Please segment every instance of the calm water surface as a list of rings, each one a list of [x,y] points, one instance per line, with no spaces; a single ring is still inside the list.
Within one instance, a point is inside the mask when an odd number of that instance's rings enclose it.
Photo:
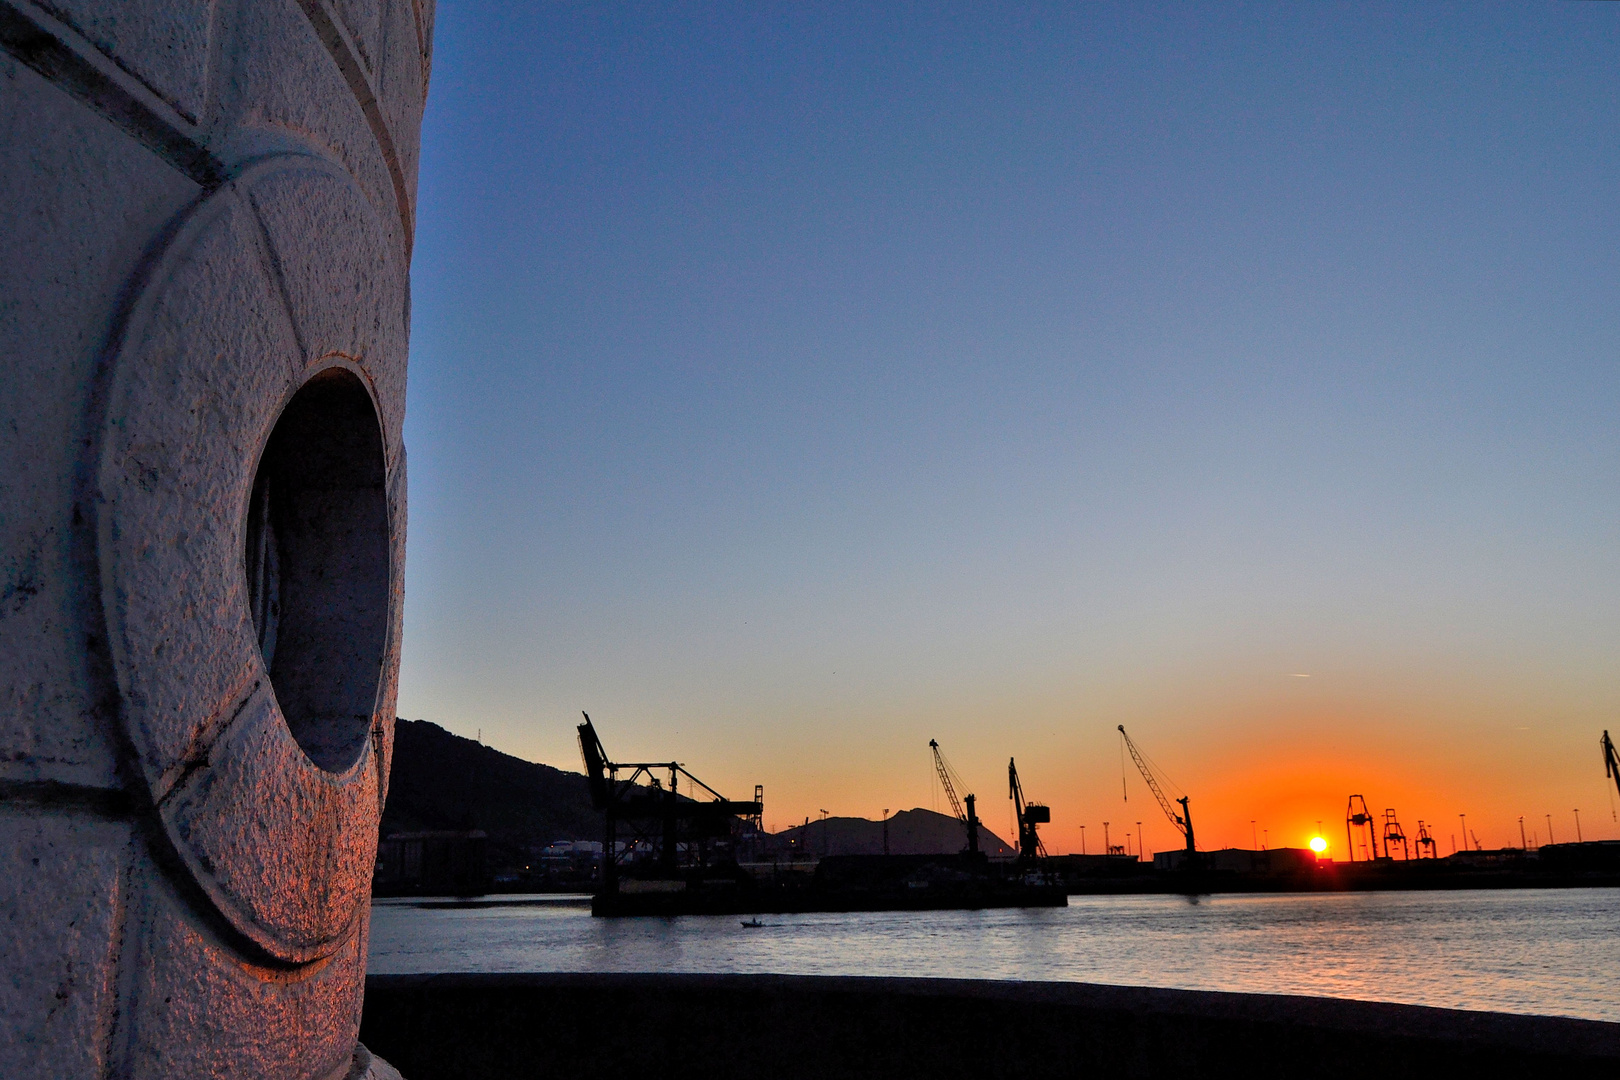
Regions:
[[[429,909],[407,901],[378,901],[373,910],[370,969],[374,973],[537,971],[701,972],[873,975],[1076,981],[1184,988],[1319,995],[1620,1021],[1620,890],[1591,890],[1253,895],[1203,897],[1073,897],[1067,909],[766,915],[759,929],[744,929],[738,917],[592,919],[582,901],[541,906]]]

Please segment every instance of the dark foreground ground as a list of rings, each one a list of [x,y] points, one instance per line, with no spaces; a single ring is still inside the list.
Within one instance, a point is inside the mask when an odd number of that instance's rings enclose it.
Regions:
[[[1614,1077],[1620,1074],[1620,1024],[1316,998],[1068,984],[925,979],[747,975],[596,974],[372,976],[368,981],[361,1039],[411,1080],[548,1077],[702,1077],[706,1080],[795,1080],[802,1077],[923,1078],[1172,1077],[1354,1077],[1371,1080],[1399,1077]]]

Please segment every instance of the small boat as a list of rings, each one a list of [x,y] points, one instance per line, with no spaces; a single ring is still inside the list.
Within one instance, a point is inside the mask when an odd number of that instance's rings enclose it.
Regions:
[[[741,921],[741,926],[745,928],[756,928],[761,927],[764,925],[757,917]]]

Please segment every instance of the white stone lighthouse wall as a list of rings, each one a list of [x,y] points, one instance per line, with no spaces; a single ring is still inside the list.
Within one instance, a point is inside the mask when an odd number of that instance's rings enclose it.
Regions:
[[[0,1078],[342,1077],[367,1068],[356,1046],[365,967],[370,877],[392,742],[405,532],[404,396],[418,138],[429,65],[434,0],[0,0]]]

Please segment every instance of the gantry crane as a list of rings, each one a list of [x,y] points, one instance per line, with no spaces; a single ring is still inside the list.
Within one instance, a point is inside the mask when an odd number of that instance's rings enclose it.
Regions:
[[[757,822],[762,814],[762,788],[756,786],[756,800],[749,802],[728,801],[676,762],[611,762],[587,713],[577,731],[593,806],[603,813],[605,827],[602,872],[602,893],[611,897],[619,891],[621,877],[630,872],[669,879],[703,875],[709,870],[711,842],[722,861],[734,861],[733,822],[738,818]],[[688,795],[678,791],[684,776]],[[629,776],[621,778],[620,770],[629,770]]]
[[[1395,808],[1386,808],[1384,815],[1383,843],[1386,857],[1393,858],[1393,842],[1399,842],[1403,851],[1403,859],[1410,859],[1410,850],[1407,838],[1397,818]]]
[[[1039,838],[1037,827],[1050,822],[1050,808],[1044,804],[1025,803],[1014,759],[1009,758],[1009,798],[1013,800],[1018,830],[1018,863],[1023,867],[1031,866],[1047,854]]]
[[[949,765],[939,748],[938,740],[930,740],[929,745],[932,751],[937,775],[955,815],[965,826],[967,843],[966,852],[972,858],[979,854],[979,832],[980,822],[976,814],[976,796],[970,793],[960,800],[956,792],[956,786],[961,784],[961,779]]]
[[[1174,801],[1181,806],[1182,814],[1177,814],[1172,807],[1171,801],[1163,792],[1147,762],[1122,725],[1117,725],[1123,741],[1145,782],[1155,797],[1165,815],[1184,837],[1188,868],[1196,864],[1197,853],[1188,797],[1184,796]]]
[[[1420,819],[1418,823],[1418,834],[1415,842],[1417,851],[1417,858],[1421,860],[1426,857],[1430,859],[1437,858],[1437,845],[1435,840],[1424,821]]]
[[[1346,824],[1349,861],[1354,862],[1354,842],[1352,834],[1352,826],[1359,828],[1365,827],[1367,834],[1367,842],[1370,846],[1369,859],[1374,861],[1378,859],[1378,841],[1374,818],[1367,806],[1365,798],[1358,794],[1353,794],[1348,799]],[[1359,800],[1360,810],[1356,809],[1356,805]]]

